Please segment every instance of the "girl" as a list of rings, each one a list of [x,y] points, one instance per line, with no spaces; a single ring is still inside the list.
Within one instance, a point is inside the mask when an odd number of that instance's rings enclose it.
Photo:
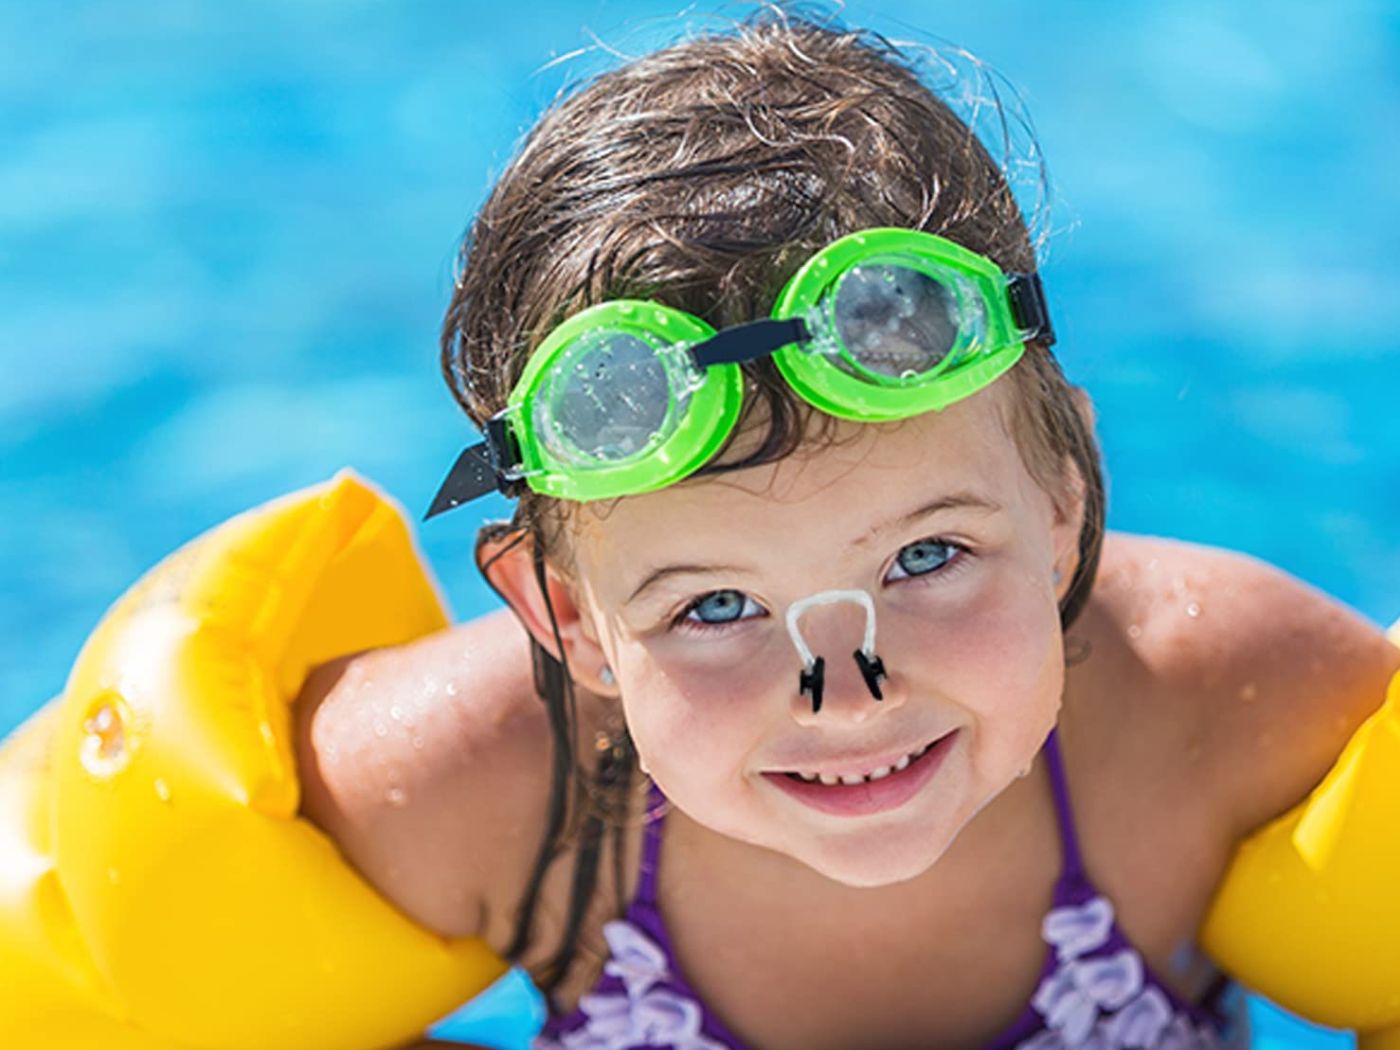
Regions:
[[[1227,1016],[1223,977],[1195,947],[1195,933],[1237,841],[1305,796],[1379,697],[1400,660],[1374,627],[1277,571],[1228,553],[1104,531],[1104,491],[1088,400],[1062,378],[1030,237],[1001,169],[895,47],[874,36],[764,12],[730,34],[688,40],[603,75],[556,104],[531,132],[471,227],[443,335],[444,374],[488,442],[462,455],[438,507],[499,486],[520,497],[513,521],[482,532],[477,562],[511,608],[414,645],[336,661],[313,675],[299,703],[306,811],[392,901],[442,934],[477,935],[532,973],[552,1008],[539,1047],[833,1048],[1206,1046],[1243,1035]]]

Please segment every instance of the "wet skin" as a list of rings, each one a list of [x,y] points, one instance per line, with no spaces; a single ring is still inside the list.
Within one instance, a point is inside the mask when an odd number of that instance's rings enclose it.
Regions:
[[[972,818],[1032,763],[1060,707],[1064,666],[1053,573],[1069,578],[1080,519],[1068,493],[1057,503],[1031,478],[1008,431],[999,387],[948,408],[895,424],[844,424],[835,443],[729,477],[709,478],[619,502],[603,516],[580,513],[575,543],[581,634],[592,636],[614,674],[629,728],[646,769],[680,810],[717,835],[782,854],[798,865],[850,886],[873,886],[907,880],[930,868]],[[835,818],[797,802],[763,775],[792,771],[866,772],[956,730],[952,746],[929,787],[898,809],[855,819]],[[850,655],[861,643],[865,614],[854,604],[813,609],[801,623],[808,645],[827,656],[825,699],[820,713],[796,690],[800,663],[783,619],[788,605],[818,591],[864,589],[875,599],[878,650],[889,671],[875,704]],[[909,572],[899,555],[924,540],[946,553]],[[692,604],[717,591],[730,621],[706,624]]]
[[[1237,840],[1303,798],[1376,703],[1400,658],[1371,624],[1287,576],[1244,557],[1173,542],[1110,534],[1096,589],[1065,642],[1057,627],[1054,565],[1069,579],[1077,522],[1029,477],[1004,429],[993,389],[940,415],[854,434],[849,443],[729,477],[702,479],[580,516],[573,542],[574,571],[551,576],[561,635],[578,685],[582,753],[624,713],[645,765],[675,804],[667,820],[659,896],[683,969],[710,1007],[755,1047],[827,1047],[978,1046],[1026,1006],[1044,954],[1037,931],[1061,862],[1047,777],[1036,750],[1057,721],[1086,865],[1150,965],[1184,996],[1196,997],[1213,976],[1193,937]],[[548,806],[549,730],[531,682],[526,636],[514,618],[497,613],[408,645],[338,660],[312,676],[297,707],[305,809],[379,889],[420,922],[447,935],[482,934],[499,952],[509,942]],[[915,797],[891,812],[853,819],[814,812],[775,788],[764,773],[848,763],[918,745],[955,727],[949,759]],[[849,658],[864,618],[852,605],[813,610],[802,622],[809,645],[829,658],[828,694],[819,716],[796,694],[798,658],[780,620],[792,600],[833,587],[861,587],[875,596],[888,699],[875,705]],[[597,979],[602,926],[632,892],[641,840],[635,822],[624,836],[620,886],[609,853],[581,934],[582,954],[559,994],[567,1007]],[[573,872],[567,852],[548,873],[527,968],[543,966],[557,944]],[[721,589],[743,592],[742,619],[709,636],[675,627],[695,598]],[[526,557],[500,568],[521,623],[551,645]],[[898,552],[930,536],[968,548],[925,576],[904,573]],[[875,531],[875,527],[949,494],[973,495],[996,511],[967,503]],[[645,576],[674,563],[728,567],[669,577],[630,601]],[[604,687],[598,673],[608,662],[618,684]]]

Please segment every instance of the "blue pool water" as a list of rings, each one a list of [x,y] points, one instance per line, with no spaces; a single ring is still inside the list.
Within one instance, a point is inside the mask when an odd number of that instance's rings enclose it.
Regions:
[[[361,1],[181,4],[0,2],[0,734],[57,691],[82,639],[117,593],[170,549],[234,512],[352,465],[419,509],[468,433],[436,373],[436,327],[450,288],[454,242],[520,134],[564,80],[602,67],[608,49],[647,50],[697,18],[651,0],[475,5],[435,0],[389,5]],[[1400,223],[1400,16],[1393,5],[1280,0],[1264,9],[1191,0],[1161,5],[852,1],[845,17],[901,38],[918,27],[974,50],[1022,88],[1056,185],[1045,269],[1067,370],[1094,394],[1111,478],[1110,525],[1242,549],[1285,567],[1382,622],[1400,616],[1400,253],[1395,251]],[[465,553],[476,524],[470,511],[429,528],[423,543],[462,618],[492,606]],[[514,1047],[530,1022],[529,998],[515,988],[477,1008],[477,1039]],[[1344,1047],[1349,1037],[1311,1033],[1259,1004],[1259,1046]]]

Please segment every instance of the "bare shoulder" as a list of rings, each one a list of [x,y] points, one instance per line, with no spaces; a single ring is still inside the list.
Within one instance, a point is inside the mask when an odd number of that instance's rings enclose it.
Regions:
[[[527,636],[508,613],[496,613],[399,647],[363,652],[320,667],[310,676],[296,704],[297,748],[303,791],[302,812],[330,835],[350,861],[381,892],[414,919],[445,936],[484,934],[488,901],[499,900],[504,887],[520,885],[535,857],[547,801],[550,747],[545,712],[534,693]]]
[[[1114,533],[1108,539],[1094,598],[1095,614],[1122,632],[1123,643],[1158,695],[1169,699],[1175,721],[1195,738],[1205,758],[1199,771],[1215,796],[1229,805],[1228,819],[1241,835],[1294,806],[1318,783],[1358,725],[1381,704],[1388,679],[1400,666],[1400,651],[1388,643],[1378,627],[1327,595],[1278,569],[1246,555],[1198,545]]]

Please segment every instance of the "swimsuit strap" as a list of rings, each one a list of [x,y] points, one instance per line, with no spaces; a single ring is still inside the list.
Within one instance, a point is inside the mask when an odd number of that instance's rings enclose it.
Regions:
[[[669,803],[654,782],[650,786],[644,819],[642,851],[636,888],[633,899],[633,906],[655,907],[662,831]]]
[[[1047,762],[1056,809],[1063,857],[1063,867],[1060,878],[1062,882],[1083,877],[1083,869],[1063,763],[1059,747],[1056,727],[1051,730],[1043,748]]]

